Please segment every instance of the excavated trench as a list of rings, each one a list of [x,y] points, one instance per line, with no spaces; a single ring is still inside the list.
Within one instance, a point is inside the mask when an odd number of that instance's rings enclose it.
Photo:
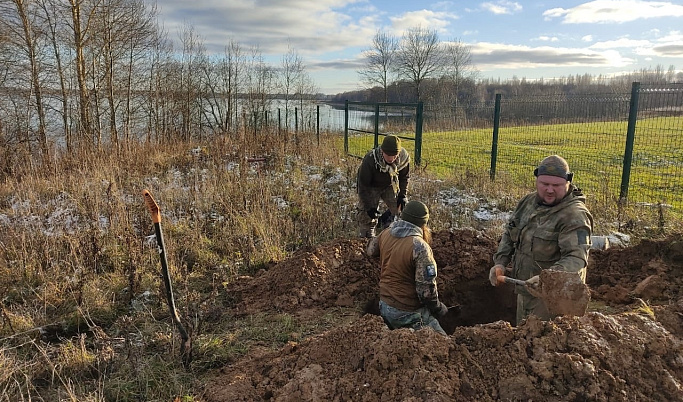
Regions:
[[[666,401],[682,400],[683,390],[683,242],[677,236],[659,241],[642,241],[637,247],[591,251],[587,280],[592,300],[587,313],[581,317],[561,317],[545,322],[533,317],[514,327],[515,298],[511,284],[492,288],[487,278],[497,241],[483,232],[466,229],[434,233],[432,245],[439,270],[438,283],[441,301],[450,306],[459,305],[460,309],[441,319],[448,338],[430,330],[388,329],[377,313],[379,262],[365,256],[363,239],[345,239],[295,252],[292,257],[225,287],[227,303],[215,319],[232,319],[237,315],[289,313],[297,323],[320,323],[320,316],[339,316],[339,321],[304,339],[295,337],[279,350],[256,348],[239,360],[220,369],[215,378],[207,383],[202,398],[214,402],[263,400],[284,401],[355,400],[471,401],[524,400],[564,401],[571,400],[613,401],[640,400]]]

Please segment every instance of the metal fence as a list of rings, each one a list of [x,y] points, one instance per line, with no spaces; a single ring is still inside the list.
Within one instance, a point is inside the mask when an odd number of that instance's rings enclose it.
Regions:
[[[364,156],[367,151],[378,146],[381,137],[392,134],[411,142],[414,153],[413,161],[417,164],[421,164],[421,153],[423,118],[423,103],[390,103],[356,102],[346,101],[344,109],[344,149],[347,154],[360,158]],[[348,140],[354,137],[354,141]]]
[[[634,82],[631,92],[583,95],[551,95],[529,98],[511,97],[507,99],[497,96],[497,101],[445,107],[425,103],[420,157],[422,166],[431,171],[446,174],[469,172],[476,174],[488,174],[496,180],[506,178],[516,183],[533,185],[532,171],[541,159],[551,154],[559,154],[566,158],[575,174],[575,183],[591,196],[606,202],[624,202],[663,205],[683,212],[683,84],[643,85]],[[390,133],[402,136],[406,148],[414,151],[415,129],[415,113],[402,120],[380,119],[370,133],[357,132],[349,135],[364,136],[366,141],[356,141],[346,150],[350,154],[366,151],[377,144],[377,136]],[[347,117],[350,125],[361,126],[372,111],[367,110],[361,120],[352,109]],[[390,116],[395,112],[388,105],[383,115]]]

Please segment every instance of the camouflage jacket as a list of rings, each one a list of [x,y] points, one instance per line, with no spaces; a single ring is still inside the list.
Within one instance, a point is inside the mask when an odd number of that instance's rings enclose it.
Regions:
[[[406,196],[408,183],[410,175],[410,157],[405,148],[401,148],[399,152],[398,157],[392,164],[387,164],[384,160],[380,148],[377,147],[367,153],[364,157],[358,170],[357,179],[357,191],[364,205],[369,205],[371,201],[362,198],[369,195],[367,188],[378,188],[382,189],[394,186],[394,194]]]
[[[423,239],[423,233],[421,228],[406,221],[398,220],[370,241],[366,250],[369,256],[379,257],[381,266],[380,281],[380,299],[392,307],[405,311],[414,311],[422,307],[426,307],[433,312],[439,309],[439,301],[436,281],[437,275],[437,267],[431,248]]]
[[[585,276],[593,226],[593,218],[585,205],[585,197],[579,189],[572,185],[568,193],[560,203],[554,206],[546,206],[539,204],[536,192],[526,195],[518,204],[502,236],[498,249],[493,258],[495,264],[506,266],[512,262],[513,276],[518,279],[525,280],[540,274],[542,269],[551,269],[579,273],[585,282]],[[526,293],[523,286],[516,286],[516,293]]]

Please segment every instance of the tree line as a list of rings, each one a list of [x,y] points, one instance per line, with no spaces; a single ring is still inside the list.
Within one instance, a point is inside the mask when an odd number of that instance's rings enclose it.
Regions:
[[[247,128],[259,129],[276,103],[284,110],[282,126],[289,127],[297,109],[300,121],[306,120],[304,109],[314,114],[313,100],[338,101],[348,100],[406,102],[423,101],[454,108],[458,103],[492,99],[495,94],[535,94],[556,91],[581,91],[603,87],[613,91],[618,85],[627,86],[634,80],[681,80],[681,73],[659,67],[616,80],[584,75],[545,82],[541,81],[480,79],[471,58],[470,48],[457,38],[443,42],[434,30],[417,27],[406,30],[400,38],[378,31],[364,55],[364,66],[357,72],[368,89],[329,96],[320,95],[296,49],[290,47],[277,64],[268,64],[257,46],[244,46],[230,38],[220,54],[211,54],[192,26],[186,24],[178,34],[178,45],[174,46],[159,21],[156,7],[141,0],[0,0],[0,157],[6,161],[27,156],[48,159],[59,150],[72,152],[80,147],[95,148],[112,145],[116,149],[136,141],[163,141],[201,139],[207,136],[228,134],[243,135]]]
[[[453,108],[461,104],[494,100],[496,93],[508,97],[517,96],[572,95],[607,93],[629,93],[632,83],[636,81],[645,84],[664,84],[683,81],[683,72],[678,72],[673,64],[666,69],[661,65],[615,76],[580,74],[550,79],[528,80],[524,78],[500,79],[482,78],[472,59],[470,47],[457,38],[442,42],[435,30],[416,27],[407,30],[400,38],[377,30],[370,47],[364,51],[365,63],[357,72],[367,87],[361,90],[345,92],[327,98],[333,102],[355,101],[412,103],[422,101],[430,104],[433,109]]]
[[[267,64],[258,47],[246,47],[230,39],[221,54],[209,54],[203,42],[192,26],[187,25],[178,33],[179,43],[175,48],[159,22],[157,8],[140,0],[0,0],[0,145],[9,159],[21,154],[49,159],[58,149],[70,152],[80,147],[124,146],[133,141],[191,140],[214,134],[238,133],[246,123],[270,110],[275,93],[284,104],[285,122],[292,118],[289,111],[292,104],[307,102],[318,91],[309,76],[303,61],[295,49],[290,48],[277,65]]]

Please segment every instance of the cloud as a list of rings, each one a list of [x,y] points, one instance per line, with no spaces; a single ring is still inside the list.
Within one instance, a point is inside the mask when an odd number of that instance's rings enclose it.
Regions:
[[[665,57],[683,57],[683,32],[679,31],[671,31],[670,33],[658,39],[656,45],[653,46],[651,50],[653,55]]]
[[[666,35],[658,39],[659,42],[683,42],[683,32],[679,31],[671,31]]]
[[[181,32],[184,25],[191,25],[204,36],[205,45],[210,52],[220,52],[231,39],[246,47],[257,47],[264,53],[285,54],[290,43],[296,43],[296,49],[300,54],[331,52],[354,46],[365,46],[376,32],[376,26],[360,22],[367,14],[359,14],[364,7],[359,0],[317,0],[313,2],[305,0],[280,0],[276,2],[265,0],[206,0],[198,1],[176,0],[165,0],[158,6],[165,21],[174,21],[164,27],[171,33],[168,37],[177,38],[177,32]]]
[[[312,61],[306,65],[310,71],[323,70],[357,70],[367,66],[367,60],[361,57],[353,59],[340,59],[328,61]]]
[[[590,49],[597,50],[620,49],[632,49],[635,54],[648,56],[671,57],[679,57],[683,56],[681,49],[683,49],[683,34],[677,31],[673,31],[667,35],[660,38],[654,44],[652,41],[643,39],[639,40],[630,39],[625,37],[614,40],[608,41],[597,42],[588,47]]]
[[[501,0],[494,2],[485,2],[481,4],[482,9],[498,15],[503,14],[512,14],[521,11],[522,7],[519,3],[505,0]]]
[[[443,32],[446,27],[450,25],[451,21],[456,19],[459,17],[454,14],[446,12],[439,12],[423,9],[423,10],[407,12],[401,15],[390,18],[392,24],[391,29],[392,33],[398,36],[402,35],[406,30],[420,26],[439,32]]]
[[[585,42],[592,42],[593,40],[593,39],[592,35],[586,35],[582,37],[581,40]]]
[[[540,41],[551,42],[556,42],[560,40],[557,37],[541,36],[536,39],[536,40]]]
[[[430,7],[434,10],[439,10],[444,11],[452,9],[455,5],[453,1],[438,1],[440,2],[432,3]]]
[[[543,14],[546,20],[550,20],[554,18],[561,18],[563,23],[569,24],[596,23],[622,23],[641,19],[667,17],[679,17],[683,16],[683,6],[674,4],[670,2],[657,2],[637,0],[594,0],[568,9],[560,8],[556,8],[545,11]]]
[[[499,69],[508,69],[575,66],[580,67],[622,67],[631,64],[633,60],[622,56],[615,50],[599,51],[585,49],[544,47],[532,47],[481,42],[473,45],[471,49],[472,61],[480,70]]]
[[[629,49],[639,47],[651,47],[651,42],[647,40],[635,40],[627,38],[620,38],[620,39],[608,41],[597,42],[593,44],[588,48],[593,49],[604,49],[625,48]]]
[[[664,57],[683,57],[683,44],[676,44],[658,45],[653,47],[652,50],[656,55]]]

